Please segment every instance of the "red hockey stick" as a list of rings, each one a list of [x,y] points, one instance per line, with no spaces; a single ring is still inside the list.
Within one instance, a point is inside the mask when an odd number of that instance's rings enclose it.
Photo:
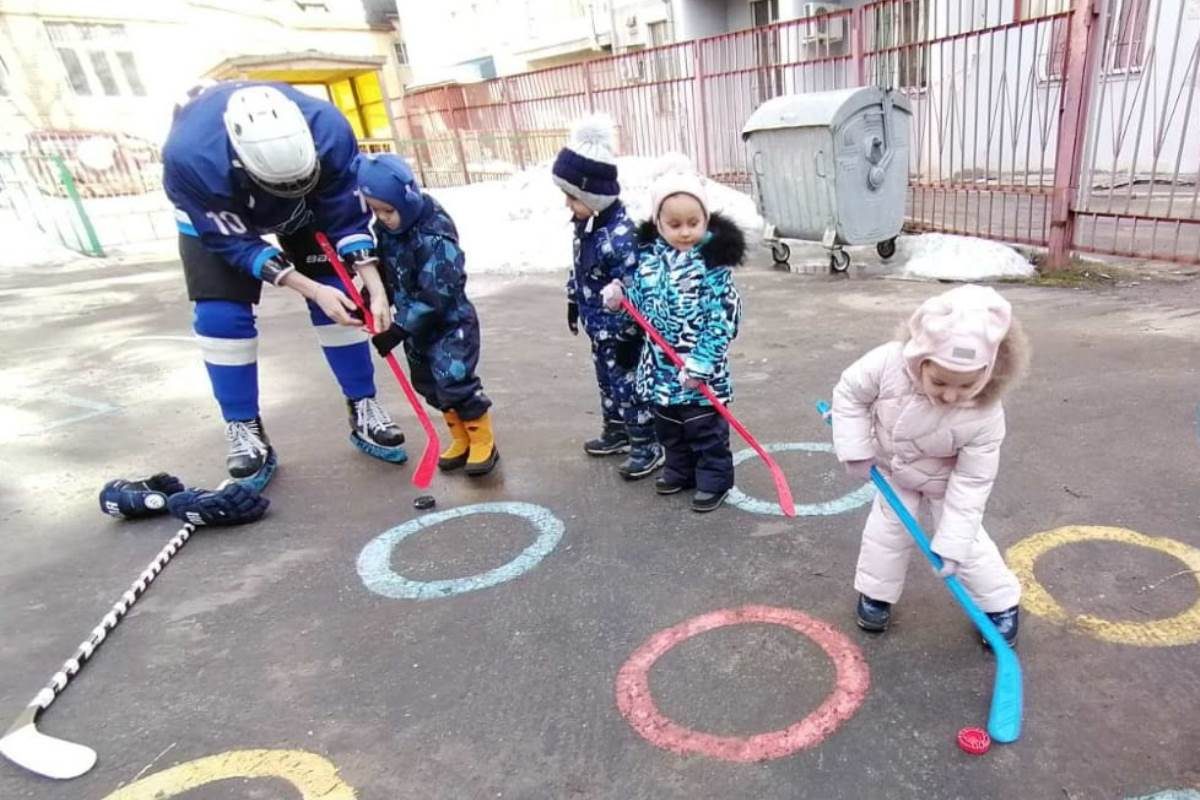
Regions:
[[[420,399],[393,354],[389,353],[385,359],[398,382],[426,434],[427,442],[420,462],[412,477],[412,484],[424,490],[430,485],[436,468],[439,455],[440,443],[435,429]],[[316,239],[344,286],[348,294],[362,313],[368,332],[372,335],[376,334],[374,322],[362,296],[335,250],[324,233],[317,232]]]
[[[713,407],[757,453],[771,472],[774,482],[782,511],[787,516],[792,517],[796,515],[790,488],[781,469],[771,456],[744,426],[715,395],[707,384],[701,382],[697,387]],[[622,309],[631,316],[675,366],[681,369],[685,366],[683,360],[650,323],[630,302],[627,298],[622,298]]]

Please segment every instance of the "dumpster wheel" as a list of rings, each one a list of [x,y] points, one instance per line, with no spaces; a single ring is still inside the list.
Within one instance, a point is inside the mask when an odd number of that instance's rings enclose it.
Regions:
[[[773,260],[776,265],[786,265],[790,258],[791,253],[790,248],[785,242],[779,241],[771,242],[771,253]]]
[[[845,250],[837,249],[830,252],[830,268],[833,273],[843,273],[848,270],[850,263],[850,256]]]
[[[878,255],[885,260],[889,259],[896,254],[896,237],[883,241],[877,243],[876,248]]]

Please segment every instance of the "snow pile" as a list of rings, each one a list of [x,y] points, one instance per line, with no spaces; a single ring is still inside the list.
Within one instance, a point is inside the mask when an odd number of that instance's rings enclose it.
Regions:
[[[430,193],[440,202],[455,221],[467,259],[467,273],[514,274],[568,270],[572,262],[572,224],[562,191],[553,183],[549,163],[514,174],[511,178],[457,187],[430,189]],[[617,160],[623,200],[635,222],[643,219],[648,215],[649,190],[656,158],[624,157]],[[740,225],[753,243],[760,237],[763,224],[751,197],[723,185],[709,182],[709,210],[722,212]]]
[[[972,281],[1012,277],[1031,277],[1035,272],[1034,266],[1012,248],[997,242],[976,238],[933,233],[898,239],[900,254],[906,259],[901,273],[908,276],[943,280]]]

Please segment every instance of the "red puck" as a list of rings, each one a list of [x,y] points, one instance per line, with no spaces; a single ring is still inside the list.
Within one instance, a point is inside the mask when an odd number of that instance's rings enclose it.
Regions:
[[[957,743],[960,749],[969,754],[976,755],[983,755],[990,749],[991,739],[986,731],[977,727],[964,727],[957,733]]]

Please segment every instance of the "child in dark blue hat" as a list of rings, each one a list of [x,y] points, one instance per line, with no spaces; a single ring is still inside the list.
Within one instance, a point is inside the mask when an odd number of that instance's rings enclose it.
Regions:
[[[406,162],[397,156],[385,154],[360,158],[357,169],[358,189],[377,218],[373,228],[395,312],[395,321],[389,330],[376,338],[376,346],[384,356],[403,341],[412,383],[428,403],[442,412],[453,438],[449,447],[440,454],[439,467],[445,471],[463,468],[469,476],[489,473],[499,459],[490,418],[490,402],[476,373],[480,347],[480,332],[477,312],[465,293],[465,258],[454,222],[437,201],[422,191]]]
[[[602,306],[600,291],[613,280],[627,281],[639,265],[635,229],[619,197],[620,189],[614,155],[612,121],[602,114],[580,119],[573,128],[567,145],[558,153],[551,174],[574,218],[574,265],[567,282],[567,319],[570,332],[577,335],[580,321],[591,342],[591,349],[601,401],[603,428],[600,437],[585,442],[584,450],[595,457],[629,452],[628,459],[617,468],[627,481],[646,477],[662,466],[665,455],[655,438],[651,406],[637,395],[635,383],[643,340],[640,333],[624,315],[609,313]]]

